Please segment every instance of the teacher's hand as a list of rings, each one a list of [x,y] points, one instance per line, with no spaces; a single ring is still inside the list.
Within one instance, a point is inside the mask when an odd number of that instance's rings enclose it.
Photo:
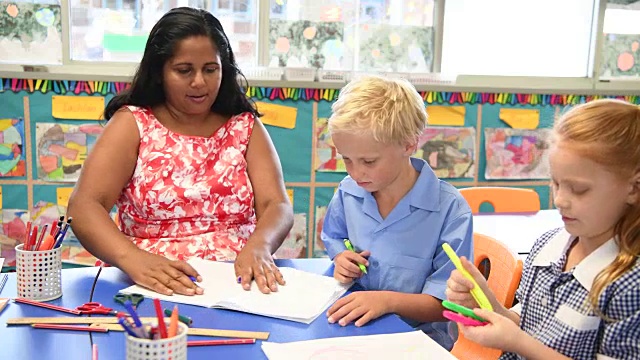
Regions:
[[[202,280],[197,271],[187,263],[183,261],[173,261],[159,255],[153,254],[143,250],[137,250],[124,259],[119,267],[137,284],[162,294],[167,295],[179,294],[186,295],[198,295],[203,294],[203,289],[197,286],[194,282],[190,280],[189,275],[200,281]]]
[[[241,250],[236,259],[234,266],[238,281],[245,290],[250,290],[252,280],[255,280],[258,287],[261,292],[266,294],[277,291],[278,285],[285,285],[285,281],[281,273],[275,264],[272,256],[266,247],[249,243]]]

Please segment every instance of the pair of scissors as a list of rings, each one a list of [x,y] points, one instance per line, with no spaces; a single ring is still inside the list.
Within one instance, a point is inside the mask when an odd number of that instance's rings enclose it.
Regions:
[[[114,300],[118,303],[124,305],[126,301],[130,301],[134,310],[138,309],[137,308],[137,305],[144,300],[144,296],[140,294],[135,293],[133,294],[125,294],[119,293],[114,296]]]
[[[89,314],[93,315],[97,314],[104,315],[111,315],[116,316],[120,314],[126,315],[125,314],[103,306],[101,303],[95,302],[89,302],[75,308],[79,311],[84,315],[88,315]]]

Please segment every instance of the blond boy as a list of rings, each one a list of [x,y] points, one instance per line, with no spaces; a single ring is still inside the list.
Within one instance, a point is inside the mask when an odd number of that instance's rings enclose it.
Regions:
[[[365,291],[354,292],[339,300],[328,311],[329,322],[345,326],[354,321],[357,327],[388,313],[398,314],[409,324],[422,330],[447,349],[452,348],[454,340],[447,330],[447,324],[442,316],[441,300],[445,299],[446,282],[454,266],[441,248],[446,241],[461,256],[472,258],[472,218],[469,206],[454,187],[438,179],[425,160],[410,157],[417,151],[418,138],[428,122],[424,103],[412,85],[406,81],[370,76],[353,81],[344,87],[332,109],[333,113],[329,120],[329,129],[336,148],[343,158],[349,175],[342,181],[327,209],[321,236],[330,257],[335,263],[334,277],[344,283],[357,282]],[[344,239],[349,239],[356,251],[346,250]],[[366,274],[360,269],[359,264],[366,266]]]

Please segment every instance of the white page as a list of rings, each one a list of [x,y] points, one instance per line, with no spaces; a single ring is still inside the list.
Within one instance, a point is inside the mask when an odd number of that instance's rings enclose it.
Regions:
[[[417,360],[432,359],[445,360],[449,359],[456,360],[452,355],[421,331],[402,333],[329,338],[296,342],[284,343],[263,342],[261,348],[269,360],[378,360],[398,359],[407,360]]]
[[[204,288],[204,295],[187,296],[181,295],[166,296],[136,285],[121,290],[122,293],[139,293],[145,296],[173,302],[206,307],[220,307],[255,314],[300,322],[309,323],[319,316],[327,307],[345,293],[348,287],[340,284],[333,278],[306,272],[292,268],[282,267],[280,269],[286,281],[286,285],[278,287],[278,291],[268,294],[262,294],[253,281],[251,291],[245,291],[235,280],[234,264],[230,263],[217,262],[198,259],[193,259],[188,261],[199,273],[203,280],[199,285]]]
[[[4,261],[5,261],[5,258],[0,258],[0,270],[2,269]]]

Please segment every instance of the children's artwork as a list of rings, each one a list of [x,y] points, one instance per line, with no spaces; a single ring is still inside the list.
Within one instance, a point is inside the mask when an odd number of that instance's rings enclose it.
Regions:
[[[24,119],[10,118],[8,119],[0,119],[0,177],[18,177],[26,175],[26,167],[24,150],[25,136]]]
[[[486,162],[485,178],[490,179],[545,179],[549,178],[548,154],[551,129],[526,130],[505,128],[485,128],[485,140]]]
[[[462,128],[454,127],[427,127],[419,139],[418,150],[415,155],[426,160],[439,178],[470,178],[474,177],[475,171],[475,128],[471,127]]]
[[[15,252],[15,247],[20,244],[24,243],[26,235],[27,222],[29,221],[29,214],[28,210],[16,209],[1,209],[2,225],[0,229],[0,258],[5,258],[4,266],[15,266],[16,257]]]
[[[66,181],[70,182],[77,181],[83,164],[88,154],[92,148],[103,129],[102,125],[98,124],[93,124],[71,125],[51,123],[36,123],[36,130],[37,158],[37,175],[39,179],[47,181]]]
[[[314,68],[341,69],[344,55],[344,22],[317,22],[305,20],[293,21],[270,19],[269,43],[270,47],[269,52],[271,60],[269,67],[301,67]]]
[[[604,38],[603,55],[601,73],[601,77],[636,77],[640,76],[640,34],[605,34]]]
[[[328,257],[326,250],[321,238],[321,233],[325,216],[326,215],[327,207],[325,206],[317,206],[315,209],[315,234],[313,243],[314,247],[312,256],[316,258],[324,258]]]
[[[361,24],[359,30],[360,61],[358,71],[375,71],[412,72],[426,73],[431,72],[432,65],[434,32],[432,27],[380,24]]]
[[[328,118],[318,118],[316,122],[316,137],[317,137],[315,162],[314,166],[317,171],[328,172],[346,172],[344,161],[337,151],[331,139],[328,127]]]
[[[61,9],[60,5],[25,2],[3,2],[0,5],[0,52],[0,62],[14,62],[19,58],[22,64],[62,64],[62,42]]]
[[[305,213],[294,214],[294,223],[291,230],[280,247],[275,253],[275,257],[281,259],[286,258],[290,259],[301,258],[306,258],[307,238],[307,221]]]

